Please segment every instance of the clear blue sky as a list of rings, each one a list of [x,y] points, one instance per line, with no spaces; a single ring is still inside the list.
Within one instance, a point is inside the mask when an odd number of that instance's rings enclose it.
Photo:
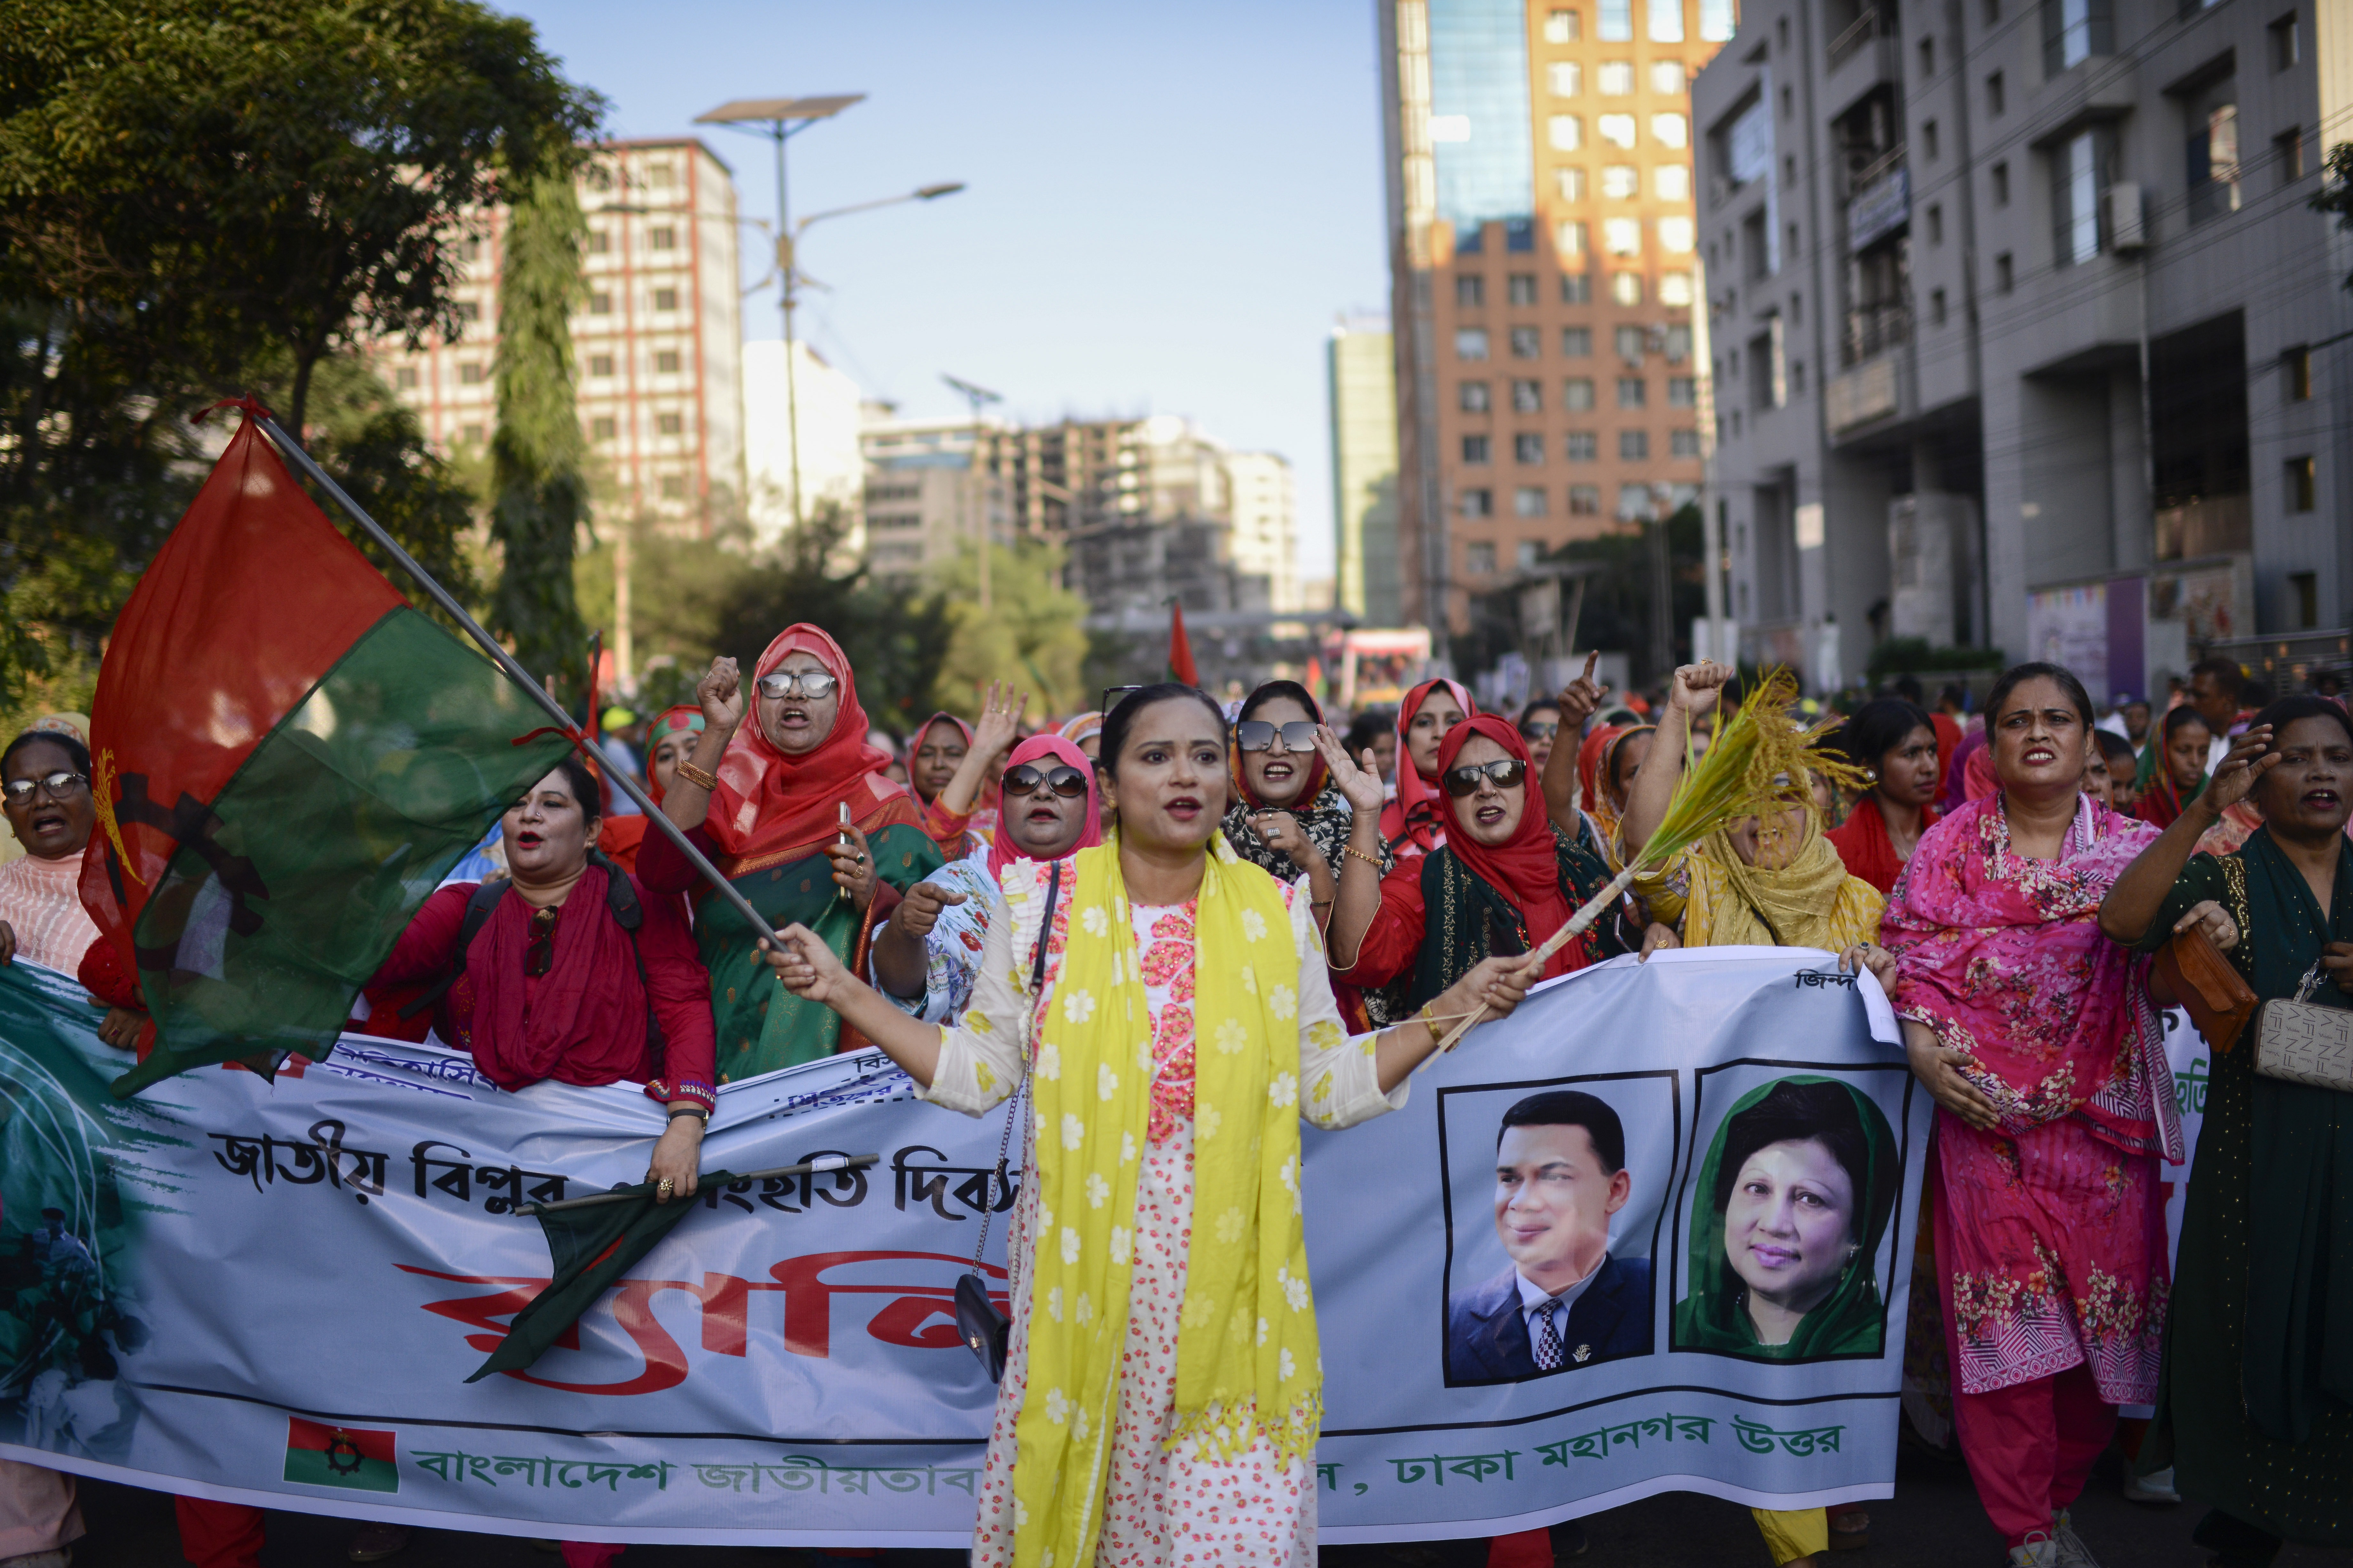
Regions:
[[[1323,353],[1335,312],[1385,309],[1387,290],[1375,23],[1372,0],[1200,0],[1187,7],[1028,0],[999,7],[891,0],[691,0],[663,4],[543,0],[522,5],[570,76],[605,93],[617,135],[686,133],[695,115],[731,98],[865,91],[868,100],[792,141],[792,206],[800,215],[959,178],[965,194],[818,226],[804,243],[801,267],[833,290],[810,294],[797,320],[820,353],[910,416],[949,416],[964,406],[938,380],[946,371],[1004,393],[1017,419],[1154,413],[1187,414],[1231,446],[1281,451],[1298,475],[1303,572],[1330,572],[1330,478]],[[734,170],[744,214],[774,217],[773,157],[765,142],[705,126],[704,138]],[[746,336],[780,336],[774,290],[746,300]]]

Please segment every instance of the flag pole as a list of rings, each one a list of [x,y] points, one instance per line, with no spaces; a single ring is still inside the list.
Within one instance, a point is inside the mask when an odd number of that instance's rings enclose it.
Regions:
[[[480,646],[515,685],[529,695],[553,719],[575,747],[586,752],[585,734],[550,694],[387,531],[362,509],[269,414],[248,410],[276,448],[323,490]],[[663,833],[713,889],[730,903],[758,937],[774,942],[776,933],[748,901],[670,819],[626,770],[604,765],[601,773],[638,805],[650,824]]]

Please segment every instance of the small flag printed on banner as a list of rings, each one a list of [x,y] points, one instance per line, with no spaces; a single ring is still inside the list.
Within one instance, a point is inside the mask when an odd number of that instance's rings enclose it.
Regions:
[[[290,1416],[284,1478],[289,1482],[393,1493],[399,1489],[395,1432],[332,1426]]]

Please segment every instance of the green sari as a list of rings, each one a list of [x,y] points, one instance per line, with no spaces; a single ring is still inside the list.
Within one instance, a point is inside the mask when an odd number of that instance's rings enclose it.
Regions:
[[[2174,1465],[2179,1490],[2280,1537],[2312,1544],[2353,1544],[2353,1096],[2254,1075],[2252,1028],[2230,1053],[2211,1056],[2206,1111],[2186,1196],[2155,1423],[2138,1461],[2144,1471]],[[2326,942],[2353,941],[2353,847],[2340,837],[2331,909],[2324,915],[2303,876],[2263,827],[2232,857],[2196,856],[2183,871],[2140,945],[2152,952],[2169,940],[2174,923],[2196,902],[2218,899],[2243,933],[2230,957],[2261,999],[2290,997]],[[2353,999],[2325,977],[2312,1003],[2346,1008]]]
[[[1814,1075],[1794,1075],[1758,1087],[1741,1098],[1719,1127],[1693,1192],[1693,1217],[1689,1234],[1689,1292],[1675,1307],[1671,1348],[1787,1361],[1882,1353],[1884,1341],[1884,1307],[1875,1281],[1875,1257],[1900,1194],[1902,1176],[1895,1139],[1883,1113],[1871,1098],[1843,1080]],[[1730,1132],[1742,1118],[1783,1085],[1834,1084],[1851,1099],[1868,1153],[1868,1173],[1855,1193],[1856,1215],[1862,1228],[1861,1243],[1831,1297],[1804,1314],[1788,1342],[1770,1345],[1760,1342],[1746,1306],[1746,1286],[1732,1267],[1727,1250],[1725,1206],[1717,1201]]]

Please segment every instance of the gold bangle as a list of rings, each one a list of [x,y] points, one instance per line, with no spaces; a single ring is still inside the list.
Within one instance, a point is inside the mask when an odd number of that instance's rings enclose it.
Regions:
[[[1419,1017],[1429,1031],[1431,1046],[1436,1047],[1444,1037],[1439,1017],[1434,1014],[1434,998],[1420,1010]]]
[[[682,760],[676,764],[675,773],[678,777],[708,792],[715,792],[718,781],[714,773],[693,764],[691,761]]]
[[[1345,856],[1352,856],[1373,867],[1377,873],[1380,872],[1380,863],[1378,859],[1356,849],[1353,845],[1344,844],[1342,847]]]

